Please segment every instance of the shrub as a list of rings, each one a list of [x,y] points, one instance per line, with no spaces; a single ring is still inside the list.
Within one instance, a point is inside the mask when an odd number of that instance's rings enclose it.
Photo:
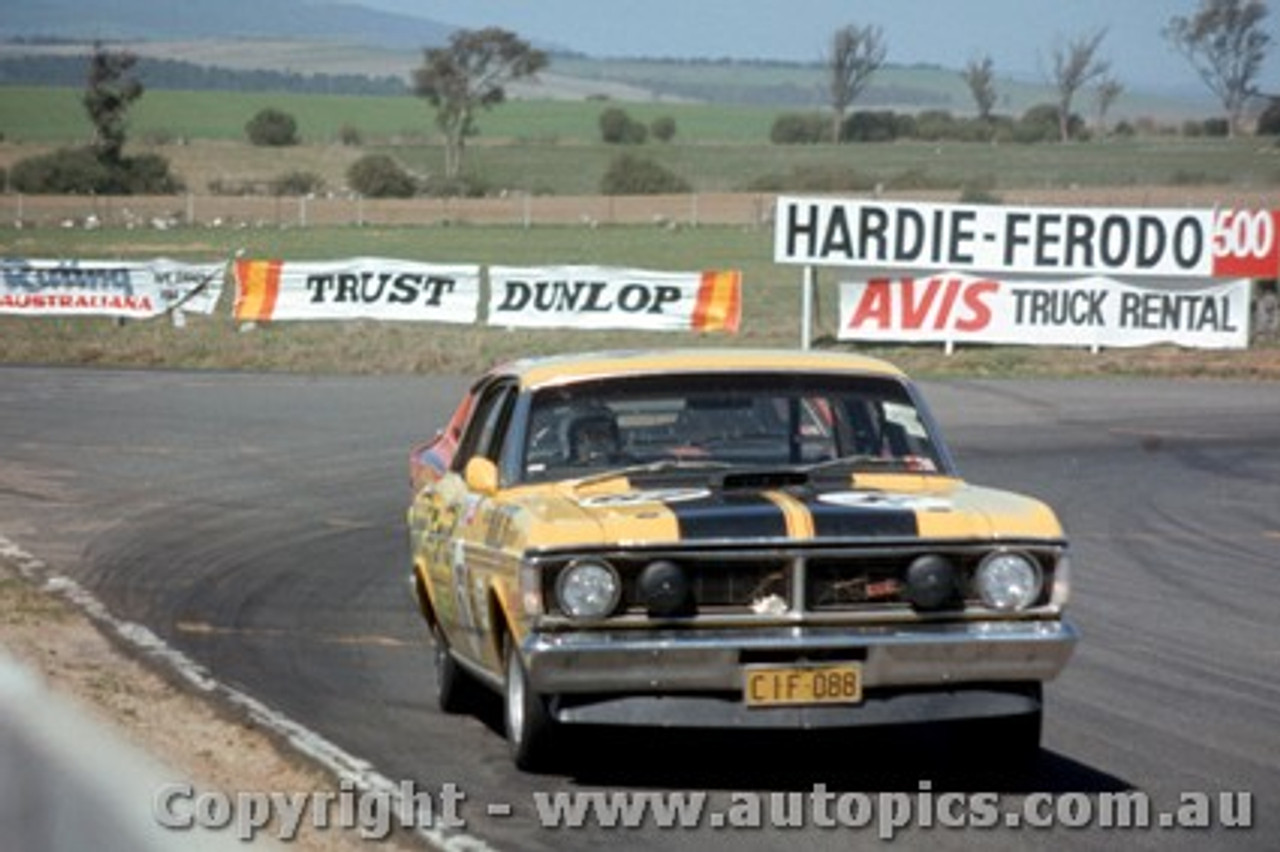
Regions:
[[[172,174],[168,161],[159,155],[146,154],[135,157],[124,157],[113,163],[104,163],[90,147],[62,149],[22,160],[13,165],[10,176],[10,184],[16,191],[37,194],[169,194],[183,190],[182,182]]]
[[[648,129],[644,124],[634,119],[623,109],[616,107],[611,107],[600,113],[599,122],[602,139],[606,144],[642,144],[647,140]]]
[[[281,175],[272,180],[270,188],[273,195],[280,196],[303,196],[313,194],[322,190],[324,186],[324,179],[319,175],[310,171],[294,170]]]
[[[654,119],[650,124],[649,131],[651,136],[661,142],[666,143],[671,141],[675,137],[677,130],[676,120],[670,116],[663,116]]]
[[[88,148],[58,149],[49,153],[26,158],[15,163],[11,170],[11,186],[15,191],[28,193],[76,194],[97,192],[108,180],[107,169]]]
[[[608,195],[635,195],[681,193],[689,192],[691,188],[686,181],[653,160],[628,154],[623,154],[614,158],[601,180],[601,193]]]
[[[793,168],[789,173],[768,175],[756,178],[747,184],[746,190],[754,192],[860,192],[873,190],[876,186],[875,179],[848,167],[809,165]]]
[[[462,174],[454,178],[446,178],[442,175],[429,177],[423,181],[419,187],[419,192],[432,197],[450,197],[473,198],[483,197],[489,193],[490,186],[484,179],[472,174]]]
[[[1035,143],[1060,140],[1060,133],[1057,106],[1053,104],[1039,104],[1028,109],[1016,124],[1013,130],[1013,140],[1022,143]],[[1078,117],[1072,116],[1073,122],[1079,122]]]
[[[353,162],[347,172],[347,179],[352,189],[362,195],[372,198],[404,198],[413,196],[416,191],[415,181],[402,166],[391,157],[384,154],[368,154]]]
[[[1257,135],[1274,136],[1280,136],[1280,97],[1271,97],[1266,107],[1259,116],[1256,129]]]
[[[841,141],[860,142],[885,142],[894,141],[898,136],[898,125],[893,111],[856,111],[845,120],[841,129]]]
[[[258,146],[278,147],[295,145],[299,143],[297,123],[293,116],[281,110],[269,107],[256,113],[245,126],[247,137],[251,144]]]
[[[816,144],[828,140],[830,135],[831,121],[826,115],[816,113],[784,113],[774,120],[770,133],[770,141],[774,144]]]
[[[144,154],[133,157],[126,157],[121,160],[120,169],[116,170],[117,177],[121,180],[122,192],[126,194],[170,194],[180,192],[185,189],[183,182],[172,173],[168,159],[156,154]]]
[[[959,204],[1001,204],[1003,199],[995,192],[997,181],[993,176],[982,176],[968,181],[963,184],[959,198]]]
[[[361,145],[363,141],[362,135],[359,129],[350,123],[344,123],[339,130],[338,136],[340,144],[349,147],[357,147]]]
[[[1227,138],[1230,134],[1230,125],[1228,119],[1224,118],[1211,118],[1205,120],[1203,124],[1204,128],[1204,135],[1208,137],[1219,138]]]

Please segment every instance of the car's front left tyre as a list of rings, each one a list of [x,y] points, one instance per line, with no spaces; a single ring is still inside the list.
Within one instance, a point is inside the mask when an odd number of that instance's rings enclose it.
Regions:
[[[518,768],[525,771],[539,771],[549,768],[552,762],[557,725],[549,710],[546,698],[533,690],[526,670],[513,640],[509,637],[505,647],[504,717],[506,734],[513,760]]]

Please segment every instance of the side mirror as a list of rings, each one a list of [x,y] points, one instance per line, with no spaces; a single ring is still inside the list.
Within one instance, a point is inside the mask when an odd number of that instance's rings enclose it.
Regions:
[[[464,472],[464,477],[466,484],[471,491],[484,496],[491,496],[499,490],[498,469],[494,462],[486,458],[480,457],[474,457],[467,462]]]

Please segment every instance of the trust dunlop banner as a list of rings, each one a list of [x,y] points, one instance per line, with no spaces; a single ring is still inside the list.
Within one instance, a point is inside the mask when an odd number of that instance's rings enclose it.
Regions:
[[[779,263],[859,267],[871,270],[965,270],[996,274],[1186,278],[1275,278],[1280,272],[1280,210],[1010,207],[983,205],[885,202],[881,200],[783,197],[777,202],[774,260]]]
[[[35,260],[10,258],[0,261],[0,314],[65,316],[94,315],[147,319],[178,309],[194,313],[212,314],[220,296],[226,263],[186,264],[161,259],[147,262],[76,260]]]
[[[236,296],[233,315],[237,321],[324,320],[373,319],[377,320],[473,323],[477,318],[480,295],[480,269],[478,265],[442,265],[382,258],[356,258],[332,262],[289,262],[277,260],[241,259],[235,263]]]
[[[1099,277],[1046,284],[948,273],[936,276],[880,278],[841,284],[838,336],[841,340],[1132,347],[1168,343],[1192,348],[1231,349],[1247,348],[1251,282],[1241,279],[1201,289],[1176,290],[1143,288]]]
[[[489,325],[513,328],[570,328],[724,332],[736,335],[741,321],[741,271],[668,272],[588,266],[556,266],[552,267],[490,267]]]

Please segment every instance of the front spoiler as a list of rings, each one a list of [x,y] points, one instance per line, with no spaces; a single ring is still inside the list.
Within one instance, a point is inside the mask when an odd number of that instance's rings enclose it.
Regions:
[[[1039,684],[976,684],[953,688],[933,689],[877,690],[869,692],[860,704],[844,706],[774,707],[759,709],[747,708],[737,695],[587,696],[561,696],[551,702],[550,711],[560,723],[575,724],[711,729],[803,730],[960,721],[1018,716],[1037,712],[1043,707]]]

